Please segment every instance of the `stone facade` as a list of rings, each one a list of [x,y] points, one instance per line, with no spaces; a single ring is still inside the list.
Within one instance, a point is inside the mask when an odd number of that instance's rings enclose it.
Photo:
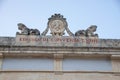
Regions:
[[[75,33],[75,34],[70,31],[66,20],[62,15],[58,14],[53,14],[48,20],[47,28],[40,35],[40,31],[36,29],[30,29],[23,24],[21,23],[18,24],[18,29],[22,31],[21,32],[17,32],[15,37],[0,37],[0,80],[120,80],[120,39],[102,39],[98,38],[98,34],[94,33],[96,30],[97,26],[95,25],[90,26],[90,27],[85,30],[80,30]],[[46,63],[44,62],[39,63],[39,59],[42,60],[52,60],[53,62],[53,67],[52,65],[48,65],[48,66],[52,66],[52,69],[46,69],[47,66],[42,66],[44,69],[33,69],[37,66],[37,68],[40,67],[38,64],[44,65],[41,63]],[[64,68],[65,65],[69,65],[64,63],[65,59],[68,59],[69,57],[68,63],[69,62],[73,67],[70,69],[66,70]],[[85,69],[81,69],[77,70],[77,69],[71,69],[75,67],[77,66],[78,69],[80,66],[83,68],[85,67],[90,69],[87,70]],[[79,61],[75,62],[76,61],[72,62],[69,61],[71,59],[72,59],[82,60],[80,64]],[[52,36],[48,36],[46,35],[49,29],[50,29]],[[63,37],[65,29],[69,36],[64,36]],[[105,63],[107,67],[105,68],[107,69],[102,69],[106,66],[105,65],[101,63],[103,62],[106,61]],[[94,65],[95,65],[94,67],[88,66],[91,65],[90,62]],[[99,66],[100,65],[100,66],[97,70],[93,69],[98,66]],[[24,59],[26,63],[21,63],[19,64],[19,60],[20,62],[24,62]],[[27,66],[31,69],[23,68]],[[74,66],[74,62],[78,64],[80,65],[75,65]],[[18,66],[12,64],[18,64],[20,65]],[[100,59],[101,60],[100,64],[98,63]],[[33,66],[33,62],[37,64],[34,65]],[[33,61],[31,60],[36,60],[37,62]],[[88,61],[91,60],[93,61]],[[84,62],[87,61],[89,62]],[[31,68],[32,65],[32,70]],[[72,66],[67,66],[70,67]],[[14,68],[17,67],[16,69]]]
[[[84,45],[76,46],[64,46],[62,45],[58,46],[52,43],[51,44],[52,46],[43,45],[39,45],[31,44],[30,45],[26,44],[17,44],[16,38],[12,37],[1,37],[0,40],[0,74],[0,79],[3,80],[102,80],[119,80],[120,78],[120,45],[118,44],[120,41],[120,40],[116,39],[99,39],[103,45],[101,46],[91,47],[93,46],[85,47]],[[10,57],[14,58],[21,57],[31,57],[35,58],[35,57],[39,58],[43,57],[50,58],[54,60],[54,70],[47,71],[47,70],[42,71],[40,70],[3,70],[2,65],[4,58],[7,58],[5,57]],[[62,60],[68,57],[71,58],[88,58],[86,59],[93,58],[101,58],[105,57],[110,59],[112,64],[112,70],[110,71],[64,71],[62,67],[63,66],[62,62],[64,61]],[[70,36],[69,38],[71,38]]]

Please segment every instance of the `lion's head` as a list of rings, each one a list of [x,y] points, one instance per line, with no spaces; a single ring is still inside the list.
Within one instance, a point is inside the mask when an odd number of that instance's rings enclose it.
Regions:
[[[91,26],[87,28],[87,31],[91,32],[95,32],[97,28],[97,26],[95,25],[91,25]]]
[[[28,28],[22,23],[18,23],[17,26],[18,24],[18,29],[21,30],[26,29],[24,28]]]

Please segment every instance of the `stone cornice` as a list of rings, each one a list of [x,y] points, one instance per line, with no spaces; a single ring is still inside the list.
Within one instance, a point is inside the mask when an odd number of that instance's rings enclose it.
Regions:
[[[43,37],[41,36],[40,38],[39,36],[37,37],[38,40],[41,40],[39,42],[35,42],[35,41],[31,42],[31,41],[28,41],[28,39],[34,40],[34,37],[36,39],[36,36],[20,36],[20,37],[0,37],[0,46],[9,46],[12,47],[12,46],[22,46],[23,47],[23,46],[38,46],[38,47],[41,46],[41,47],[100,47],[100,48],[120,48],[120,39],[98,39],[98,38],[85,38],[85,37],[83,37],[81,38],[81,37],[70,37],[70,36],[63,36],[63,37],[55,38],[55,37],[51,37],[49,36],[48,37],[46,36],[46,37]],[[93,42],[89,43],[85,41],[85,40],[92,40]],[[49,40],[47,40],[47,42],[46,41],[41,41],[42,39],[41,38],[43,38],[43,39],[49,39]],[[21,39],[21,37],[25,38],[26,37],[27,38],[27,41],[23,39]],[[54,38],[55,40],[57,39],[59,42],[56,42],[54,41]],[[19,40],[16,40],[16,39],[20,39],[21,41],[19,42]],[[80,42],[78,40],[82,40]],[[51,41],[53,41],[52,43]],[[77,43],[76,41],[78,41]],[[75,40],[78,39],[78,40]],[[98,40],[96,41],[96,40]],[[70,42],[70,41],[72,41]],[[28,43],[28,42],[30,42]],[[31,38],[32,38],[32,39]],[[93,39],[94,39],[94,40]],[[83,40],[84,40],[84,41]],[[83,41],[83,42],[82,42]]]
[[[3,56],[9,56],[13,57],[11,56],[15,57],[13,56],[18,57],[29,57],[27,56],[36,57],[46,57],[50,58],[51,56],[51,59],[54,55],[54,58],[64,58],[65,56],[70,57],[110,57],[116,59],[114,58],[119,58],[120,52],[82,52],[72,51],[74,52],[68,51],[63,52],[61,51],[0,51],[2,54],[3,52]],[[111,55],[115,55],[119,57],[115,57]]]

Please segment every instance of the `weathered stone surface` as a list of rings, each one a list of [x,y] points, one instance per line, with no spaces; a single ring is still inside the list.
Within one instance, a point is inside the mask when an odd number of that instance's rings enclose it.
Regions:
[[[120,54],[120,40],[118,39],[100,39],[93,37],[95,38],[77,37],[64,36],[62,37],[44,36],[36,36],[18,35],[20,36],[12,37],[0,37],[0,51],[4,58],[7,57],[17,58],[24,57],[30,57],[49,58],[53,58],[54,60],[54,70],[50,71],[33,71],[31,70],[27,71],[23,71],[5,70],[7,71],[2,70],[2,64],[3,58],[1,58],[1,62],[0,79],[3,80],[119,80],[120,78],[120,68],[119,70],[120,64],[119,56]],[[65,57],[74,58],[78,57],[81,58],[102,58],[104,57],[111,58],[112,65],[113,67],[112,68],[113,70],[107,72],[101,71],[102,72],[96,71],[68,71],[68,72],[63,70],[62,67],[62,59],[67,58]],[[83,41],[87,39],[91,41],[92,42]]]
[[[80,37],[70,37],[68,36],[64,37],[66,36],[59,37],[45,36],[25,36],[21,35],[23,36],[18,36],[16,37],[16,41],[15,45],[26,46],[31,46],[29,45],[36,46],[53,46],[60,47],[58,46],[65,47],[85,47],[86,46],[91,47],[95,47],[100,45],[99,42],[98,38],[90,37],[92,38]]]
[[[15,37],[0,37],[0,45],[2,46],[7,45],[5,46],[10,46],[15,43]]]
[[[116,76],[116,74],[108,73],[98,73],[100,72],[96,73],[83,73],[85,72],[77,73],[64,73],[60,75],[55,75],[54,73],[50,72],[41,72],[43,73],[39,72],[33,72],[35,71],[31,72],[5,72],[4,74],[4,72],[0,74],[0,79],[3,80],[120,80],[120,76]],[[118,75],[120,75],[119,73]]]
[[[60,37],[46,36],[37,36],[33,35],[35,36],[31,35],[32,36],[24,35],[17,35],[15,39],[15,37],[0,37],[0,45],[3,46],[1,45],[12,46],[43,46],[48,47],[46,46],[51,46],[56,47],[54,46],[59,47],[114,47],[119,48],[120,46],[120,39],[99,39],[95,37],[89,37],[91,38],[85,37],[78,37],[64,36]]]

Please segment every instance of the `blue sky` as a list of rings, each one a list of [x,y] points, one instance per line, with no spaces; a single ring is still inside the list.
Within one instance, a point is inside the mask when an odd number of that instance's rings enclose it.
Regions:
[[[0,36],[10,36],[14,37],[16,36],[16,32],[19,31],[17,25],[17,23],[24,23],[27,27],[32,28],[36,28],[40,30],[40,32],[43,32],[47,26],[48,18],[55,13],[59,13],[63,15],[67,20],[69,28],[73,33],[80,29],[85,29],[89,27],[91,25],[97,25],[98,27],[96,33],[98,33],[100,39],[101,38],[110,38],[115,39],[113,38],[120,39],[120,0],[0,0]]]

